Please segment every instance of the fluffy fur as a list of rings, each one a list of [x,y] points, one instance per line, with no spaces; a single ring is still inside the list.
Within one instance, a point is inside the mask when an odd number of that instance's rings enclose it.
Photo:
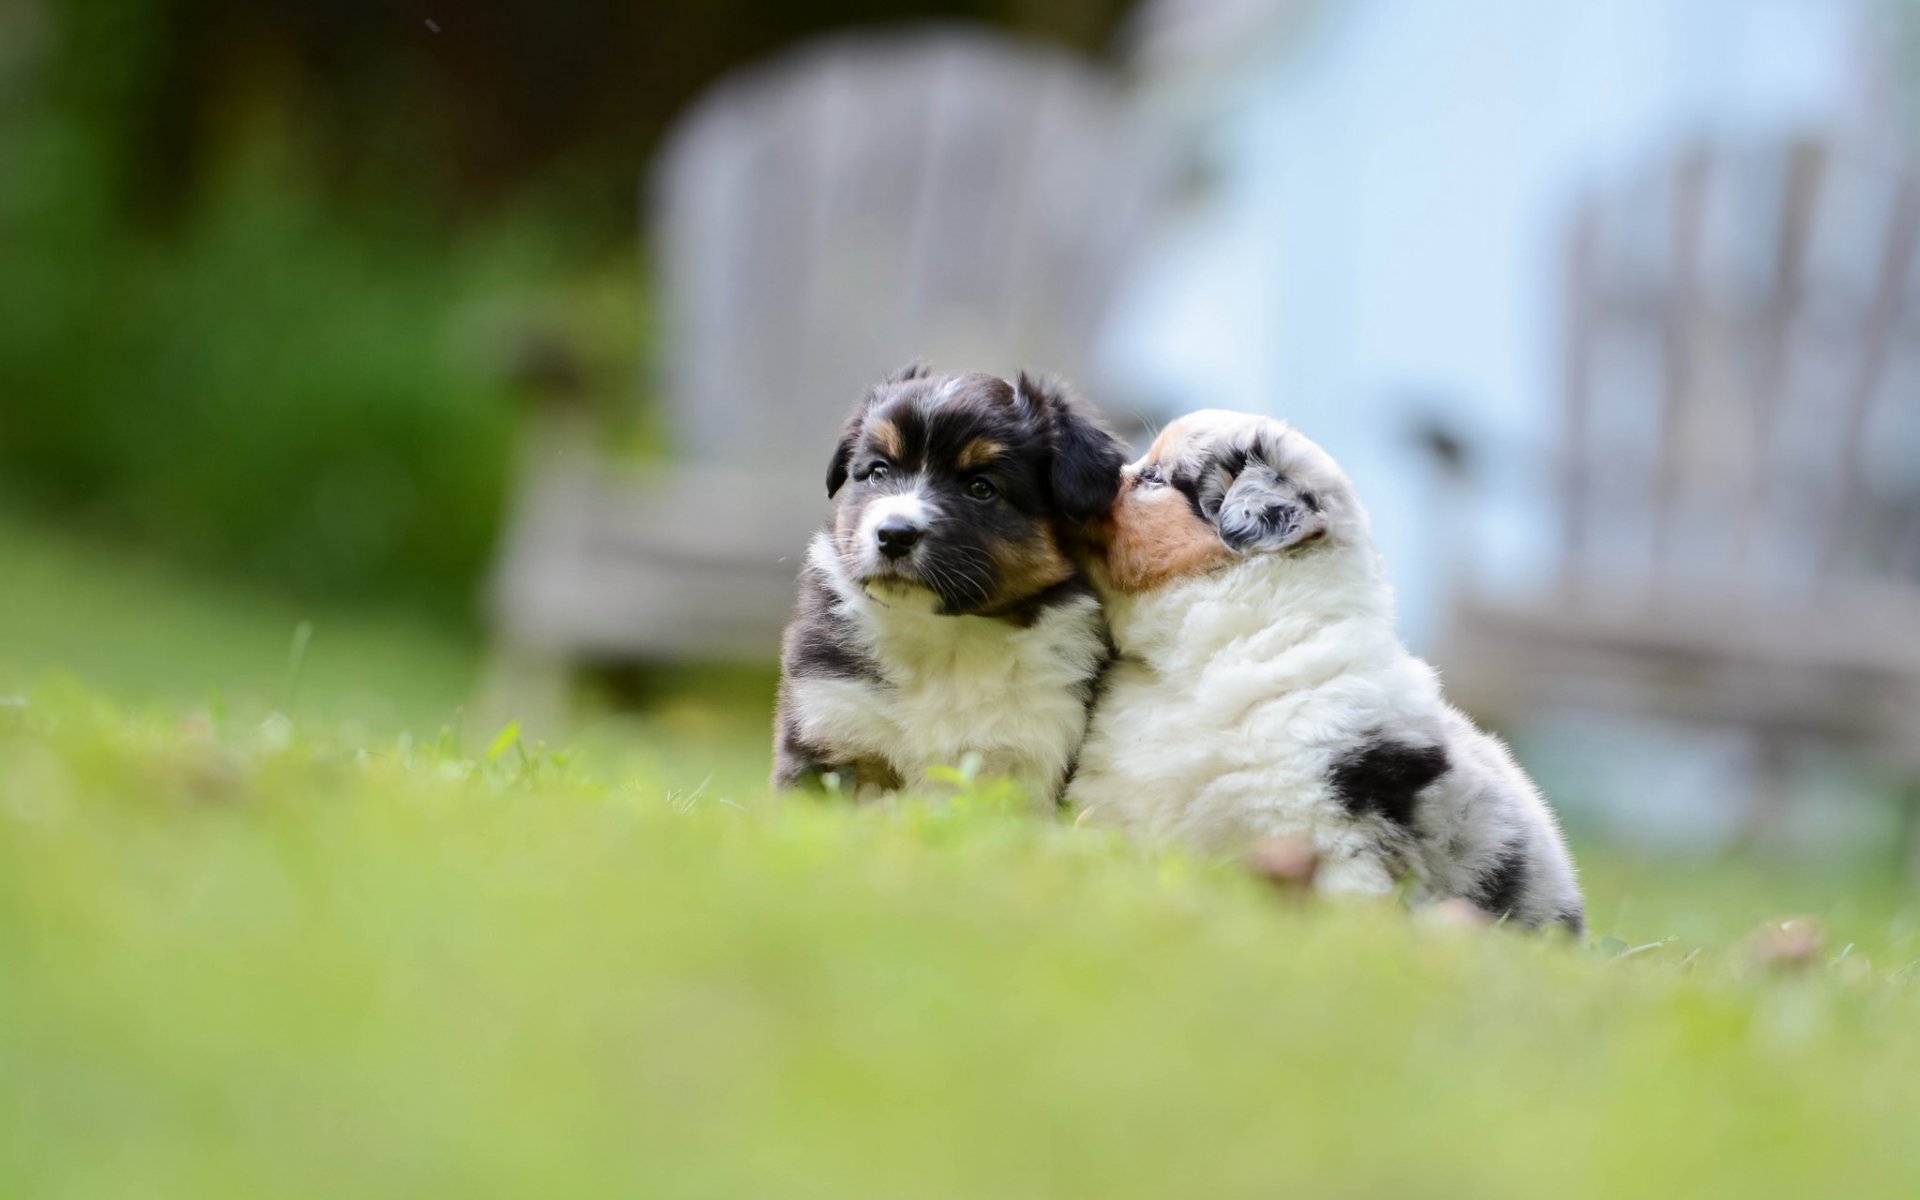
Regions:
[[[1434,670],[1408,653],[1395,633],[1391,597],[1371,541],[1368,520],[1343,472],[1322,449],[1281,422],[1252,415],[1207,411],[1184,418],[1167,429],[1144,458],[1128,467],[1106,531],[1103,591],[1118,658],[1111,670],[1067,799],[1089,818],[1212,849],[1231,849],[1267,835],[1308,837],[1323,856],[1317,885],[1329,892],[1385,893],[1409,875],[1434,897],[1460,897],[1527,927],[1556,923],[1579,932],[1585,917],[1573,866],[1551,811],[1503,745],[1445,702]]]
[[[977,755],[987,773],[1014,778],[1045,806],[1057,803],[1083,740],[1096,682],[1112,654],[1097,596],[1073,559],[1074,538],[1113,501],[1124,457],[1119,446],[1063,388],[1021,377],[1015,384],[983,374],[936,376],[916,364],[877,387],[855,408],[829,465],[828,494],[837,501],[833,526],[815,536],[802,572],[796,616],[785,634],[775,737],[775,786],[788,788],[828,782],[859,795],[917,785],[930,769]]]

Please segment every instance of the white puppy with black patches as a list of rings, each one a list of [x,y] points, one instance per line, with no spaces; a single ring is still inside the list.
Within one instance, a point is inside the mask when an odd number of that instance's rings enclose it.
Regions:
[[[1119,658],[1109,672],[1067,801],[1090,819],[1213,850],[1233,849],[1265,836],[1309,838],[1322,858],[1315,885],[1327,892],[1388,893],[1409,876],[1434,898],[1459,897],[1522,925],[1584,929],[1584,907],[1570,856],[1549,807],[1503,745],[1445,702],[1435,671],[1407,651],[1395,632],[1392,598],[1371,539],[1369,521],[1343,471],[1321,448],[1282,422],[1249,414],[1203,410],[1170,425],[1143,459],[1128,466],[1106,530],[1099,581]]]

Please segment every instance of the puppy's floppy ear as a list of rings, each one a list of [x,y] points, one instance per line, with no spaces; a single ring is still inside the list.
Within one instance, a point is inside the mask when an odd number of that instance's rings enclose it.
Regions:
[[[1225,474],[1234,465],[1238,466],[1220,499],[1215,521],[1222,542],[1239,554],[1290,550],[1318,539],[1327,533],[1330,525],[1316,495],[1291,481],[1285,473],[1274,467],[1258,442],[1251,447],[1233,454],[1215,469]]]
[[[826,476],[826,492],[829,499],[834,497],[847,480],[852,456],[857,445],[862,428],[873,398],[871,392],[855,409],[843,426]]]
[[[886,387],[929,377],[932,368],[923,360],[915,359],[886,376],[883,380],[868,391],[843,426],[835,451],[830,463],[826,482],[828,499],[833,498],[847,480],[852,456],[867,415]]]
[[[1055,380],[1037,381],[1022,371],[1015,382],[1015,401],[1044,425],[1052,460],[1050,483],[1056,511],[1076,526],[1106,515],[1117,494],[1126,457],[1122,443],[1100,423],[1093,411]]]

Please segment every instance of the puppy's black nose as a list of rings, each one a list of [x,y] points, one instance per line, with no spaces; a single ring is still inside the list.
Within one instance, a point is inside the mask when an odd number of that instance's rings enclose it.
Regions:
[[[881,553],[890,559],[897,559],[908,555],[925,532],[922,528],[902,518],[897,517],[886,520],[875,530]]]

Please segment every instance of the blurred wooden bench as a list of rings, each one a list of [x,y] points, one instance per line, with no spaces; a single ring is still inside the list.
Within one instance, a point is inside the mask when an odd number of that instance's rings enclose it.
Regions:
[[[1529,598],[1463,593],[1436,652],[1458,701],[1497,720],[1548,707],[1624,710],[1749,730],[1760,766],[1749,832],[1758,842],[1776,840],[1795,748],[1817,741],[1867,751],[1907,780],[1920,780],[1920,254],[1920,184],[1911,161],[1873,148],[1810,140],[1789,145],[1695,147],[1580,205],[1565,248],[1564,438],[1557,468],[1558,553],[1552,586]],[[1909,807],[1907,842],[1920,866],[1920,836]]]
[[[1159,191],[1157,163],[1113,84],[1089,66],[1060,54],[983,33],[940,27],[829,39],[720,82],[679,121],[655,165],[650,213],[669,462],[637,467],[612,463],[596,445],[591,423],[557,404],[530,437],[490,593],[499,648],[491,708],[554,709],[570,666],[584,661],[773,660],[805,543],[827,514],[822,488],[832,440],[849,408],[872,381],[917,356],[945,368],[1080,373]]]

